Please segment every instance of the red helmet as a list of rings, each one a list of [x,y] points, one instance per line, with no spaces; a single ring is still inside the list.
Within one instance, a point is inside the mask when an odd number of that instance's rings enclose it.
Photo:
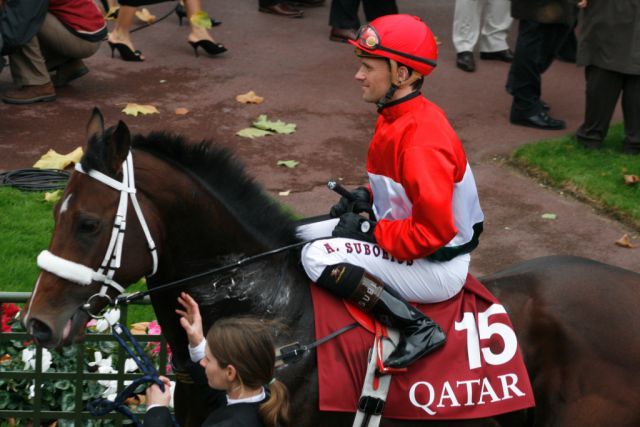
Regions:
[[[348,40],[351,44],[364,53],[387,58],[412,68],[424,76],[428,75],[437,64],[437,48],[436,41],[431,31],[425,23],[415,16],[404,14],[382,16],[361,27],[356,40]]]

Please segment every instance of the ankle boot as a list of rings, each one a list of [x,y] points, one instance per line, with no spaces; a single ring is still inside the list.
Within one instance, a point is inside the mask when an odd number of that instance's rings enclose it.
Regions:
[[[406,302],[399,295],[389,288],[385,288],[383,282],[365,272],[363,268],[345,263],[326,267],[316,283],[334,294],[355,304],[362,310],[371,314],[384,325],[399,330],[400,334],[399,344],[385,362],[385,366],[392,368],[403,368],[413,363],[423,356],[442,346],[446,340],[446,336],[439,326],[417,309]]]
[[[446,341],[446,335],[436,323],[417,309],[405,301],[391,289],[387,287],[380,294],[377,303],[373,306],[371,313],[384,324],[397,329],[401,332],[399,342],[396,348],[385,361],[385,366],[391,368],[402,368],[408,366],[427,354],[441,347]],[[370,280],[374,279],[369,276]]]

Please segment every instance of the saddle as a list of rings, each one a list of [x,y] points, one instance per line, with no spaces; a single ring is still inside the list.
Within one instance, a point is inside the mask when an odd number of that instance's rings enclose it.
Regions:
[[[362,320],[365,315],[355,308],[345,304],[316,285],[311,286],[315,317],[315,332],[318,339],[353,322],[354,317],[361,320],[365,327],[355,328],[319,346],[317,350],[320,411],[357,412],[359,407],[370,411],[369,419],[381,415],[383,408],[385,418],[412,420],[443,420],[485,418],[534,406],[533,392],[512,325],[505,309],[481,283],[469,274],[462,291],[455,297],[442,303],[418,305],[419,309],[439,324],[447,334],[447,345],[416,362],[403,372],[394,372],[385,398],[363,399],[360,392],[363,384],[368,392],[382,384],[379,374],[367,374],[367,366],[375,359],[369,357],[374,339],[376,327],[371,319]],[[379,341],[387,338],[377,338],[374,350],[379,349]],[[370,386],[364,382],[367,375],[371,378]],[[384,360],[383,348],[377,359]]]

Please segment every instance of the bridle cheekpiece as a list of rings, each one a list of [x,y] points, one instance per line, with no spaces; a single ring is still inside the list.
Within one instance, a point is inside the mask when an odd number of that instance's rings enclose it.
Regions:
[[[75,167],[76,171],[87,175],[120,192],[120,198],[108,247],[100,267],[96,270],[81,264],[59,257],[46,250],[42,251],[37,258],[37,263],[40,268],[63,279],[83,286],[87,286],[94,282],[102,283],[102,287],[98,293],[91,296],[83,307],[92,317],[97,317],[89,311],[92,299],[100,297],[107,299],[110,304],[112,300],[107,293],[110,286],[120,293],[124,293],[124,287],[113,280],[116,271],[121,265],[122,253],[128,207],[130,199],[146,238],[153,264],[151,273],[147,277],[153,276],[156,272],[158,267],[158,259],[156,247],[136,196],[133,162],[132,154],[130,150],[122,166],[122,182],[118,181],[97,170],[85,171],[80,163],[76,163]]]

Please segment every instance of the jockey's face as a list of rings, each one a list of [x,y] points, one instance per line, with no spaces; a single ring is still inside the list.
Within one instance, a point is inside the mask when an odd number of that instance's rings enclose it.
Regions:
[[[384,97],[391,85],[391,74],[388,63],[385,59],[372,58],[368,57],[362,57],[360,66],[354,78],[361,83],[362,93],[362,98],[367,102],[375,103]]]

